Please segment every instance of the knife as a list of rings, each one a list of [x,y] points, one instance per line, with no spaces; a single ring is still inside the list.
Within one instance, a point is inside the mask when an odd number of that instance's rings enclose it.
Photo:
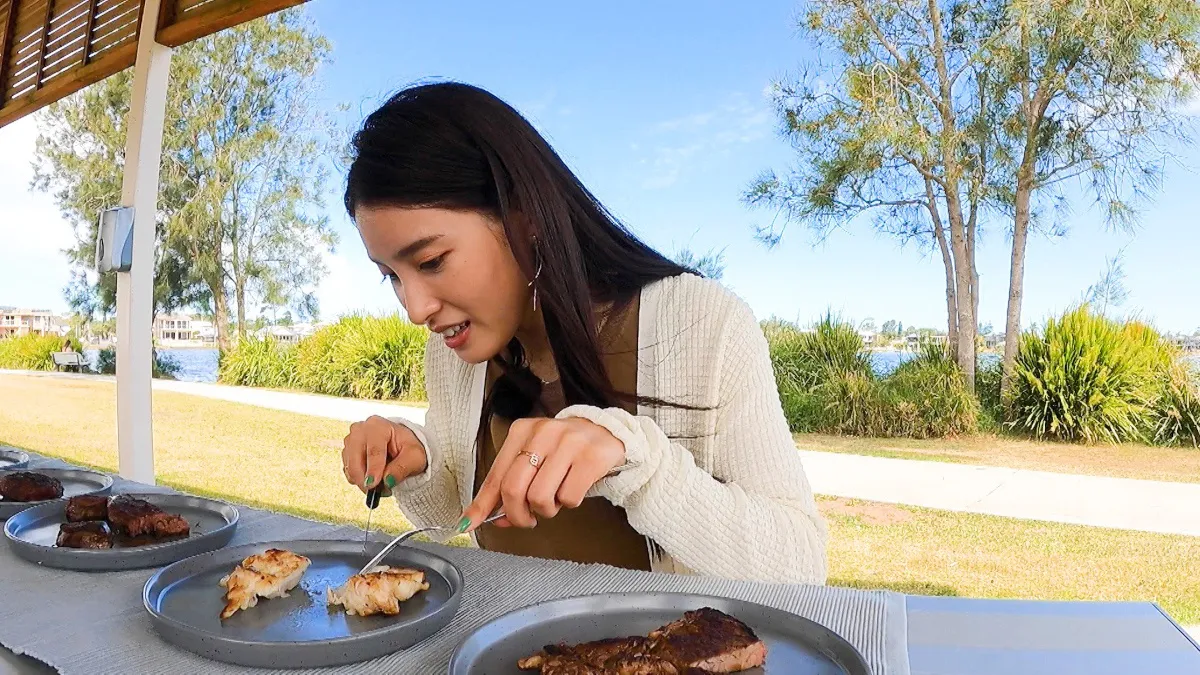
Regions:
[[[369,509],[368,516],[364,533],[364,542],[363,549],[365,554],[368,545],[371,522],[372,511],[377,508],[380,500],[381,492],[384,486],[381,484],[369,490],[366,494],[366,505]]]

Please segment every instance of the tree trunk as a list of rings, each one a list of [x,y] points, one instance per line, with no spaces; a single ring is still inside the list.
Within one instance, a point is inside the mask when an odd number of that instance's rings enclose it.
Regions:
[[[235,297],[238,325],[238,333],[239,339],[245,339],[246,335],[245,296],[246,279],[238,276],[235,280]]]
[[[957,297],[954,260],[947,243],[943,223],[937,206],[938,202],[933,183],[928,176],[925,180],[926,206],[929,211],[934,234],[943,260],[946,282],[947,321],[948,331],[948,344],[957,345],[958,325]]]
[[[227,300],[224,292],[224,288],[217,284],[216,288],[209,286],[213,296],[215,320],[219,348],[222,352],[227,351],[230,345],[228,326],[228,315]]]
[[[967,251],[969,259],[969,269],[971,281],[970,288],[970,298],[972,305],[972,332],[971,349],[973,363],[978,364],[978,347],[977,340],[979,321],[979,277],[976,260],[976,242],[978,205],[973,197],[967,231]]]
[[[1027,175],[1032,172],[1022,171],[1022,176],[1018,177],[1015,199],[1015,215],[1006,324],[1001,393],[1003,401],[1007,401],[1011,392],[1012,378],[1019,346],[1021,307],[1023,296],[1023,278],[1028,230],[1030,218],[1030,209],[1032,182]]]
[[[935,229],[935,233],[943,259],[945,275],[948,331],[948,345],[958,345],[958,315],[955,268],[954,261],[945,238],[943,229],[939,227]]]
[[[962,204],[956,189],[947,190],[947,205],[951,228],[951,243],[955,266],[955,284],[958,301],[957,306],[958,331],[956,349],[958,363],[964,374],[967,386],[973,391],[975,384],[975,337],[977,330],[974,315],[974,302],[971,295],[972,285],[972,264],[969,254],[965,234],[965,224],[962,217]]]

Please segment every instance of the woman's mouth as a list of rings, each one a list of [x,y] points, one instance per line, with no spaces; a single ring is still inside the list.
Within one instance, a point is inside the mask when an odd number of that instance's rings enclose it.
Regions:
[[[470,322],[466,321],[440,331],[444,339],[446,346],[454,350],[461,348],[466,342],[469,336]]]

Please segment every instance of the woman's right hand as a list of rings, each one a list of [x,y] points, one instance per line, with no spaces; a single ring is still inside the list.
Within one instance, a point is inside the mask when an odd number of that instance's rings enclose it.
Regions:
[[[372,416],[366,420],[352,424],[344,442],[342,453],[343,472],[347,481],[365,492],[383,482],[389,490],[409,476],[423,473],[427,468],[426,450],[410,428],[378,416]]]

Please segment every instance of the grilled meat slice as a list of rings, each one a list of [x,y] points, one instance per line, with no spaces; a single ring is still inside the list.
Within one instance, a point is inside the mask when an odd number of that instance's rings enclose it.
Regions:
[[[738,672],[765,665],[766,646],[747,625],[733,617],[709,607],[685,613],[684,617],[652,632],[648,637],[636,636],[607,639],[573,645],[548,645],[539,652],[518,662],[520,669],[536,670],[545,675],[712,675]]]
[[[657,658],[656,657],[615,657],[605,662],[603,666],[595,666],[578,660],[555,660],[547,663],[540,671],[541,675],[680,675],[680,671],[671,663]]]
[[[400,603],[410,599],[420,592],[428,590],[430,586],[423,571],[413,569],[379,566],[363,574],[357,574],[351,577],[340,587],[327,589],[327,604],[343,606],[349,615],[367,616],[377,614],[394,615],[400,612]]]
[[[527,670],[539,670],[542,675],[573,675],[577,673],[591,675],[680,675],[680,671],[671,662],[650,654],[653,643],[645,637],[633,636],[622,638],[612,638],[574,645],[548,645],[539,653],[518,661],[518,667]]]
[[[296,586],[311,563],[311,559],[289,551],[271,548],[262,553],[247,557],[228,575],[222,578],[218,584],[227,589],[225,596],[226,604],[221,614],[221,619],[227,619],[238,611],[256,606],[259,598],[277,598],[288,597],[288,592]]]
[[[73,523],[88,521],[105,521],[108,516],[108,500],[106,496],[85,495],[70,498],[66,504],[65,513],[67,521]]]
[[[121,495],[112,499],[108,506],[108,521],[117,532],[131,538],[145,537],[160,538],[183,536],[190,534],[190,526],[186,520],[177,515],[167,513],[157,506],[144,500],[126,495]]]
[[[0,497],[7,501],[18,502],[30,502],[51,500],[63,497],[63,486],[59,480],[41,473],[20,471],[8,474],[0,478]]]
[[[684,617],[651,633],[649,637],[654,643],[652,654],[670,661],[680,668],[696,668],[715,673],[734,673],[761,666],[765,663],[767,652],[766,644],[757,637],[751,628],[739,620],[712,608],[704,608],[685,613]]]
[[[537,670],[540,675],[606,675],[604,670],[577,660],[562,657],[552,659],[539,666]]]
[[[64,547],[86,549],[104,549],[112,547],[112,535],[107,524],[102,521],[86,521],[84,522],[64,523],[60,525],[60,530],[56,542],[57,547]]]
[[[648,653],[651,643],[647,638],[639,636],[620,638],[612,638],[573,645],[559,644],[545,646],[542,651],[517,662],[520,668],[530,670],[544,668],[543,664],[549,661],[577,661],[600,667],[611,658],[619,656],[635,656]]]

